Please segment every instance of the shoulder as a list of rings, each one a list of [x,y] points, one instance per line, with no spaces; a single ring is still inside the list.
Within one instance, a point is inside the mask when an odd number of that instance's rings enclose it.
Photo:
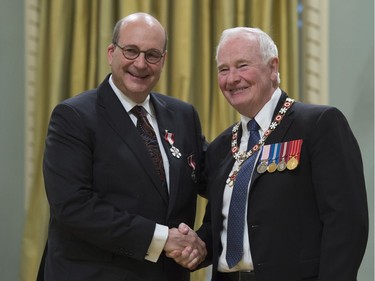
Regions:
[[[288,111],[285,116],[287,117],[291,117],[302,122],[314,121],[324,117],[333,115],[343,117],[345,118],[342,112],[337,108],[333,106],[317,104],[307,103],[309,102],[303,102],[295,100],[292,106]],[[274,114],[276,115],[279,110],[280,113],[283,104],[285,100],[288,96],[286,92],[282,91],[282,94],[280,98],[278,103],[277,108]]]
[[[156,92],[152,92],[151,95],[150,94],[152,100],[163,104],[169,106],[186,108],[190,108],[194,106],[193,105],[189,103],[175,97],[170,96]]]
[[[93,90],[89,90],[76,95],[61,102],[63,104],[75,106],[79,106],[80,105],[85,106],[91,103],[95,103],[97,99],[97,89],[91,89]]]
[[[174,114],[181,115],[190,115],[192,114],[198,116],[198,113],[195,107],[191,104],[177,98],[158,93],[154,92],[150,94],[150,99],[153,104],[156,108],[161,109],[163,108],[174,113]]]
[[[333,106],[323,105],[311,104],[299,102],[295,102],[290,113],[291,115],[295,115],[296,118],[300,120],[305,121],[311,120],[320,121],[323,119],[329,119],[335,117],[333,118],[345,119],[345,117],[343,113],[337,108]]]
[[[117,99],[108,81],[109,75],[98,85],[98,87],[87,90],[80,93],[70,98],[64,100],[58,105],[66,106],[80,110],[85,111],[90,110],[94,110],[98,103],[104,106],[108,104],[112,101]]]
[[[97,89],[91,89],[93,90],[86,91],[79,94],[70,98],[66,99],[62,101],[54,107],[51,117],[56,121],[59,120],[71,120],[68,122],[74,122],[78,120],[94,120],[97,116]]]
[[[94,110],[97,103],[97,89],[93,89],[93,90],[86,91],[77,95],[62,101],[62,102],[55,107],[61,107],[68,107],[76,111],[89,111]]]
[[[312,104],[305,103],[299,102],[295,102],[290,110],[286,113],[285,119],[290,121],[292,125],[293,131],[302,134],[306,134],[306,136],[317,136],[315,135],[325,136],[327,131],[342,130],[346,128],[350,128],[349,124],[346,118],[342,112],[337,108],[333,106]]]

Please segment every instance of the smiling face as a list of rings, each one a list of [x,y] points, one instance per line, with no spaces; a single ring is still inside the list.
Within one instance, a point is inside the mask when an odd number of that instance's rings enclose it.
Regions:
[[[248,117],[253,118],[270,99],[273,93],[278,86],[277,78],[278,76],[278,58],[276,57],[265,63],[261,54],[259,42],[254,34],[245,33],[242,33],[226,38],[219,46],[217,54],[218,78],[219,86],[223,94],[230,104],[241,114]]]
[[[122,50],[114,44],[109,44],[107,51],[107,58],[111,68],[113,82],[127,97],[137,103],[143,102],[159,80],[163,67],[166,56],[166,52],[159,62],[152,64],[146,61],[144,53],[140,53],[138,57],[134,60],[126,59],[123,55]],[[163,54],[166,40],[164,29],[155,19],[148,15],[142,14],[135,14],[125,19],[120,28],[118,38],[116,43],[121,47],[128,46],[136,47],[143,52],[151,49],[159,50]]]

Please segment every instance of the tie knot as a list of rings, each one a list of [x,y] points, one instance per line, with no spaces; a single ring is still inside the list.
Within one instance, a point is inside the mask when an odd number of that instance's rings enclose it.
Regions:
[[[146,112],[144,108],[142,107],[144,106],[137,106],[139,105],[135,106],[131,109],[131,111],[137,118],[146,117]]]
[[[258,131],[260,127],[259,126],[255,119],[250,120],[247,124],[247,127],[249,131]]]

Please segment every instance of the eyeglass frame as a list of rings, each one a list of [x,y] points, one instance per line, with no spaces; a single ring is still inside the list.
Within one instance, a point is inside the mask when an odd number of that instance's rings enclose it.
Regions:
[[[144,53],[144,57],[147,62],[151,64],[156,64],[160,62],[161,60],[165,55],[165,50],[163,53],[156,49],[149,49],[145,51],[141,51],[137,46],[133,45],[127,45],[123,47],[119,46],[117,42],[113,42],[113,45],[118,47],[121,50],[124,57],[129,60],[134,60],[138,58],[141,53]],[[136,57],[132,58],[127,57],[125,54],[125,48],[130,46],[134,49],[138,49],[138,53]],[[160,59],[154,62],[150,62],[147,57],[147,53],[151,51],[155,51],[160,53]]]

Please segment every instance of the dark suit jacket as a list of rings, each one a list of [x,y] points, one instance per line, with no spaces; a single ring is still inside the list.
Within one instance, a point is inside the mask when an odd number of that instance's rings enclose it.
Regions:
[[[204,138],[202,136],[199,118],[193,106],[168,96],[152,93],[150,101],[154,106],[162,141],[170,163],[170,194],[169,198],[161,184],[146,148],[136,128],[110,86],[107,78],[98,88],[64,101],[55,108],[51,116],[46,143],[44,163],[44,174],[46,191],[50,207],[51,216],[48,237],[48,248],[45,258],[45,265],[41,267],[46,281],[85,281],[113,281],[117,280],[144,281],[189,280],[189,272],[167,258],[162,254],[157,263],[146,261],[145,257],[153,235],[156,223],[176,228],[181,221],[193,227],[195,216],[196,200],[199,186],[192,178],[193,168],[189,166],[187,158],[192,155],[196,165],[195,173],[198,179],[203,155]],[[172,156],[168,142],[163,140],[165,129],[174,134],[175,145],[183,155],[178,159]]]
[[[293,281],[308,280],[331,281],[354,281],[365,250],[368,232],[368,218],[366,194],[360,150],[345,118],[340,111],[332,107],[311,105],[296,102],[273,133],[266,139],[266,144],[279,143],[299,139],[303,140],[299,166],[294,170],[260,174],[255,171],[249,192],[247,218],[250,246],[257,281]],[[223,223],[221,213],[225,182],[234,162],[230,151],[231,143],[231,127],[212,142],[207,151],[207,158],[209,202],[203,224],[198,233],[207,244],[213,263],[213,280],[215,280],[218,258],[221,253],[220,231]],[[287,96],[283,92],[275,112],[276,116]]]

